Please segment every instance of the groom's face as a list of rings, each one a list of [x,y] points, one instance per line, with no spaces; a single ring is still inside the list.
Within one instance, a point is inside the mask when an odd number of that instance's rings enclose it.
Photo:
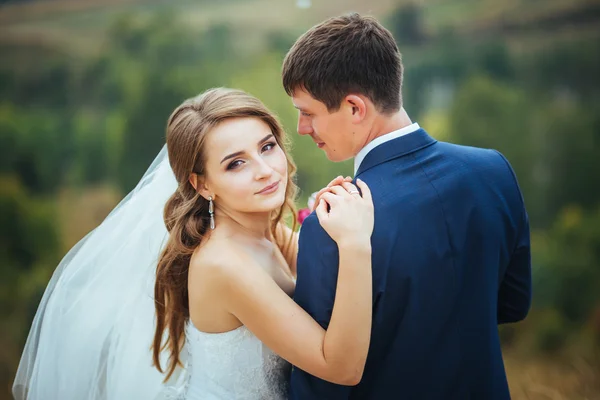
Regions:
[[[354,143],[350,134],[354,131],[356,127],[352,125],[351,116],[343,103],[338,111],[330,113],[325,104],[313,98],[310,94],[303,90],[297,89],[292,96],[292,100],[295,107],[299,111],[297,131],[301,135],[306,135],[310,136],[317,146],[325,152],[329,160],[337,162],[346,160],[355,156]]]

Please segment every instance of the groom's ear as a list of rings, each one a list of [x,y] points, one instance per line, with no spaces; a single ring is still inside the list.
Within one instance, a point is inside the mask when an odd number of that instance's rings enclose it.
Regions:
[[[345,97],[343,101],[344,101],[347,111],[351,114],[352,122],[355,123],[361,123],[364,119],[366,115],[367,111],[367,102],[360,95],[350,94]]]

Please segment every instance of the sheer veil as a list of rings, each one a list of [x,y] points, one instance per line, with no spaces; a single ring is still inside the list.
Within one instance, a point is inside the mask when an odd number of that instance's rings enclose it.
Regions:
[[[165,145],[133,191],[129,193],[99,226],[74,246],[59,264],[46,289],[34,319],[22,356],[13,387],[13,394],[17,400],[58,399],[159,399],[180,397],[185,384],[186,368],[179,369],[167,384],[162,383],[164,376],[153,367],[150,348],[154,332],[154,285],[156,264],[167,235],[163,219],[163,206],[178,186],[170,166]],[[183,351],[181,359],[185,364],[187,351]]]

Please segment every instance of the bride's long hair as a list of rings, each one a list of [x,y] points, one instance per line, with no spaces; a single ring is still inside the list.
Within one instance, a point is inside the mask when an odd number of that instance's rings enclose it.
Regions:
[[[177,189],[166,203],[164,210],[164,221],[169,234],[167,243],[159,259],[156,272],[155,295],[156,329],[152,346],[154,366],[162,373],[166,373],[165,381],[169,379],[180,362],[179,354],[184,344],[186,322],[189,318],[188,289],[188,272],[191,255],[201,242],[209,226],[208,201],[198,194],[189,181],[191,173],[204,174],[205,158],[204,146],[207,133],[219,123],[232,118],[252,117],[260,119],[268,125],[287,158],[288,176],[284,203],[280,208],[272,212],[271,221],[271,231],[274,238],[280,238],[276,233],[276,227],[288,213],[295,214],[294,202],[297,188],[293,180],[296,168],[288,153],[288,144],[285,133],[278,119],[256,98],[240,90],[219,88],[209,90],[196,97],[187,100],[174,110],[168,121],[166,140],[170,164],[178,184]],[[160,354],[165,348],[169,353],[168,364],[165,369],[160,363]],[[291,238],[285,243],[278,243],[284,255],[291,249]],[[293,230],[296,226],[296,220],[292,217]],[[169,331],[164,339],[165,330]]]

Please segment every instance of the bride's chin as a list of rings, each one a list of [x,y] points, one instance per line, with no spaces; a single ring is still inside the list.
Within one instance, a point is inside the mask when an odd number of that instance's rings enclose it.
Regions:
[[[263,204],[264,208],[263,207],[263,211],[270,212],[277,211],[284,205],[285,201],[285,197],[283,196],[280,198],[276,199],[272,199],[272,201],[268,201]]]

